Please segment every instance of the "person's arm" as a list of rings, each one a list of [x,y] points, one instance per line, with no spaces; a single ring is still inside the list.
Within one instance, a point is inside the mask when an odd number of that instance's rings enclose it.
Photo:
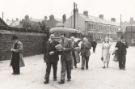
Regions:
[[[67,42],[68,42],[67,46],[63,48],[63,51],[71,51],[72,49],[72,43],[69,39]]]
[[[117,42],[115,47],[118,48],[119,44],[119,42]]]
[[[126,48],[128,48],[128,44],[129,43],[125,42]]]
[[[48,49],[48,42],[46,42],[44,52],[44,61],[48,60],[47,59]]]
[[[17,43],[18,47],[17,49],[14,49],[14,52],[23,52],[23,44],[20,42]]]
[[[62,53],[63,52],[58,50],[57,51],[56,46],[60,44],[60,43],[56,41],[54,53],[58,55]]]

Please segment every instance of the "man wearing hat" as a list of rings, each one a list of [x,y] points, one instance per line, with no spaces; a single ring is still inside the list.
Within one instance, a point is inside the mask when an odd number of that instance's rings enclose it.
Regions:
[[[10,65],[11,65],[13,70],[13,74],[16,75],[20,74],[20,67],[24,66],[24,63],[22,59],[23,57],[23,45],[21,41],[19,41],[17,36],[13,36],[12,38],[13,42],[13,45],[11,49],[12,54],[11,57],[11,61]]]
[[[65,82],[65,77],[67,72],[67,81],[71,81],[71,72],[73,59],[72,52],[72,44],[71,40],[65,37],[65,34],[61,34],[60,38],[61,36],[61,42],[60,42],[63,48],[62,50],[61,57],[61,81],[60,79],[59,84],[64,84]]]
[[[121,36],[121,40],[117,42],[116,46],[117,50],[117,54],[119,63],[119,68],[125,70],[126,58],[126,56],[127,50],[126,50],[128,47],[127,41],[126,43],[125,40],[123,36]]]
[[[53,78],[55,82],[57,79],[57,65],[59,58],[59,51],[56,51],[58,50],[54,47],[60,43],[56,41],[55,42],[54,36],[55,38],[54,34],[51,34],[49,39],[46,45],[46,49],[44,53],[44,59],[46,63],[47,67],[46,69],[45,80],[44,84],[48,84],[49,83],[49,79],[51,68],[52,65],[53,69]]]

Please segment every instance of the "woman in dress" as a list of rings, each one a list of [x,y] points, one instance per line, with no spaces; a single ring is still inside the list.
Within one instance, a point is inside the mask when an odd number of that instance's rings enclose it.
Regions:
[[[105,40],[102,45],[102,51],[103,65],[104,65],[103,68],[107,68],[106,67],[108,68],[109,67],[110,55],[110,46],[109,39],[107,38],[105,38]]]

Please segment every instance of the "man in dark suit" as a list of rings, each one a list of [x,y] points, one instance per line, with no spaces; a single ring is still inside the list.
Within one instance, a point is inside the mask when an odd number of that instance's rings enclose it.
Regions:
[[[64,84],[65,82],[65,77],[67,71],[67,78],[69,82],[71,79],[71,72],[73,59],[72,52],[72,43],[70,39],[69,41],[68,37],[67,39],[63,33],[61,36],[61,44],[63,48],[63,50],[61,54],[61,68],[62,66],[61,71],[61,82],[60,80],[59,84]]]
[[[50,74],[51,66],[53,67],[53,78],[55,82],[57,79],[57,65],[59,58],[59,53],[56,49],[55,46],[59,44],[56,40],[55,42],[54,35],[55,34],[51,34],[50,37],[49,41],[46,43],[46,49],[44,55],[44,59],[46,63],[47,67],[46,69],[45,82],[43,83],[48,84],[49,82],[49,78]]]
[[[128,47],[127,41],[126,43],[125,40],[122,35],[120,42],[119,40],[116,45],[117,50],[117,54],[119,63],[119,68],[125,70],[126,58],[126,56],[127,50],[126,50]]]

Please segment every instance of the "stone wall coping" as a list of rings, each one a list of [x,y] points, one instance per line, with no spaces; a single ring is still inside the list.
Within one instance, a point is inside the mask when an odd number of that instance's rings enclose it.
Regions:
[[[14,34],[21,35],[31,35],[42,36],[46,36],[46,34],[44,33],[32,32],[22,32],[12,31],[4,30],[0,30],[0,34],[12,34],[16,35]]]

